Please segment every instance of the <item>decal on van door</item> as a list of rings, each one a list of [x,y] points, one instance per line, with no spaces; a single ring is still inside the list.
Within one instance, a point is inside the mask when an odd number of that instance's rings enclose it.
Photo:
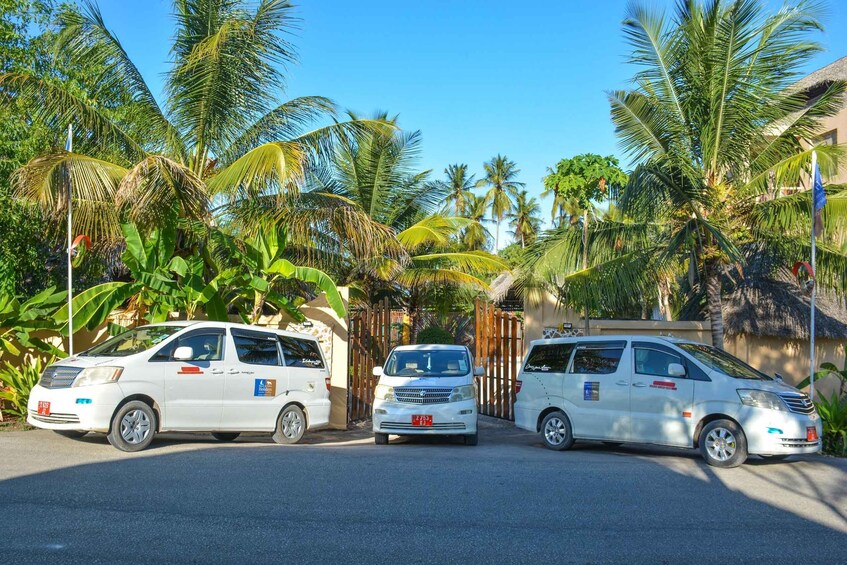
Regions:
[[[650,388],[656,388],[666,390],[673,390],[673,391],[677,390],[676,382],[670,381],[665,381],[655,380],[650,386]]]
[[[588,381],[584,383],[584,401],[599,401],[599,393],[600,383],[596,381]]]
[[[200,367],[194,366],[184,366],[176,373],[182,375],[200,375],[204,374]]]
[[[261,397],[274,397],[276,390],[276,379],[255,379],[254,390],[254,396]]]

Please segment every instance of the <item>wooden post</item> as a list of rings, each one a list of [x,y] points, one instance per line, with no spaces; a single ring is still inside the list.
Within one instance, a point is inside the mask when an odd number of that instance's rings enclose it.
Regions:
[[[517,378],[518,365],[517,361],[518,349],[518,320],[516,316],[512,315],[510,320],[511,324],[511,333],[512,337],[510,345],[510,353],[511,379],[508,386],[509,394],[509,419],[514,421],[515,382]]]

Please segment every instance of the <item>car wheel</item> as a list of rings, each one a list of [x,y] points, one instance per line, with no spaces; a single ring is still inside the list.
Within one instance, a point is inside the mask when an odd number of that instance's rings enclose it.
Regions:
[[[541,429],[542,438],[546,447],[555,450],[565,450],[570,448],[574,442],[571,425],[567,416],[562,411],[556,411],[547,415],[542,422]]]
[[[84,437],[87,433],[87,431],[79,430],[54,430],[55,433],[61,436],[72,439],[78,439]]]
[[[273,436],[274,441],[281,444],[297,444],[302,438],[306,429],[306,419],[302,410],[297,405],[288,405],[280,414],[278,418],[276,430]]]
[[[107,438],[110,444],[120,450],[128,452],[140,451],[148,447],[156,433],[157,425],[156,415],[153,409],[145,403],[140,401],[131,401],[119,408],[113,418]]]
[[[389,435],[384,433],[375,432],[374,437],[374,441],[376,445],[387,445],[389,442]]]
[[[706,425],[700,434],[699,445],[701,453],[707,463],[712,466],[724,468],[738,467],[747,459],[747,447],[746,438],[740,427],[730,420],[716,420]]]
[[[224,442],[231,442],[240,436],[240,433],[213,432],[212,435],[216,440]]]
[[[465,445],[470,446],[474,446],[478,445],[478,433],[473,433],[475,434],[468,434],[464,436],[465,444]]]
[[[777,461],[781,461],[786,459],[792,455],[789,454],[775,454],[771,455],[760,455],[760,458],[761,457],[768,460]]]

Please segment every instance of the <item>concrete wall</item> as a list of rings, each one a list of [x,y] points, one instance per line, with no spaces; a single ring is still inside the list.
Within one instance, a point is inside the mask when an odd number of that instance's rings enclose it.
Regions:
[[[725,350],[769,375],[780,372],[789,384],[796,384],[809,375],[809,341],[742,335],[725,337]],[[667,335],[711,344],[710,325],[709,321],[673,322],[646,320],[598,320],[590,319],[590,335],[632,334],[637,335]],[[532,340],[541,339],[544,329],[557,327],[563,323],[571,323],[573,330],[578,331],[584,329],[584,322],[579,313],[572,310],[556,308],[556,298],[549,293],[536,303],[526,302],[524,315],[526,346]],[[819,367],[822,362],[830,362],[842,369],[845,361],[845,340],[816,339],[815,365]],[[829,395],[840,382],[834,378],[829,378],[815,386],[818,392]]]

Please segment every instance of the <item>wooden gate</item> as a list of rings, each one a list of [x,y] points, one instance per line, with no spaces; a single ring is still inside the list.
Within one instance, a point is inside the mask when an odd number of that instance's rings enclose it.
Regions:
[[[478,300],[475,304],[475,363],[485,368],[486,375],[479,378],[479,413],[493,417],[514,420],[515,383],[523,351],[523,322],[514,314],[500,310],[490,303]]]
[[[350,311],[348,328],[350,357],[349,362],[348,391],[348,422],[354,422],[371,417],[374,389],[378,380],[372,373],[373,368],[383,364],[390,349],[390,304],[388,298],[370,307]]]

